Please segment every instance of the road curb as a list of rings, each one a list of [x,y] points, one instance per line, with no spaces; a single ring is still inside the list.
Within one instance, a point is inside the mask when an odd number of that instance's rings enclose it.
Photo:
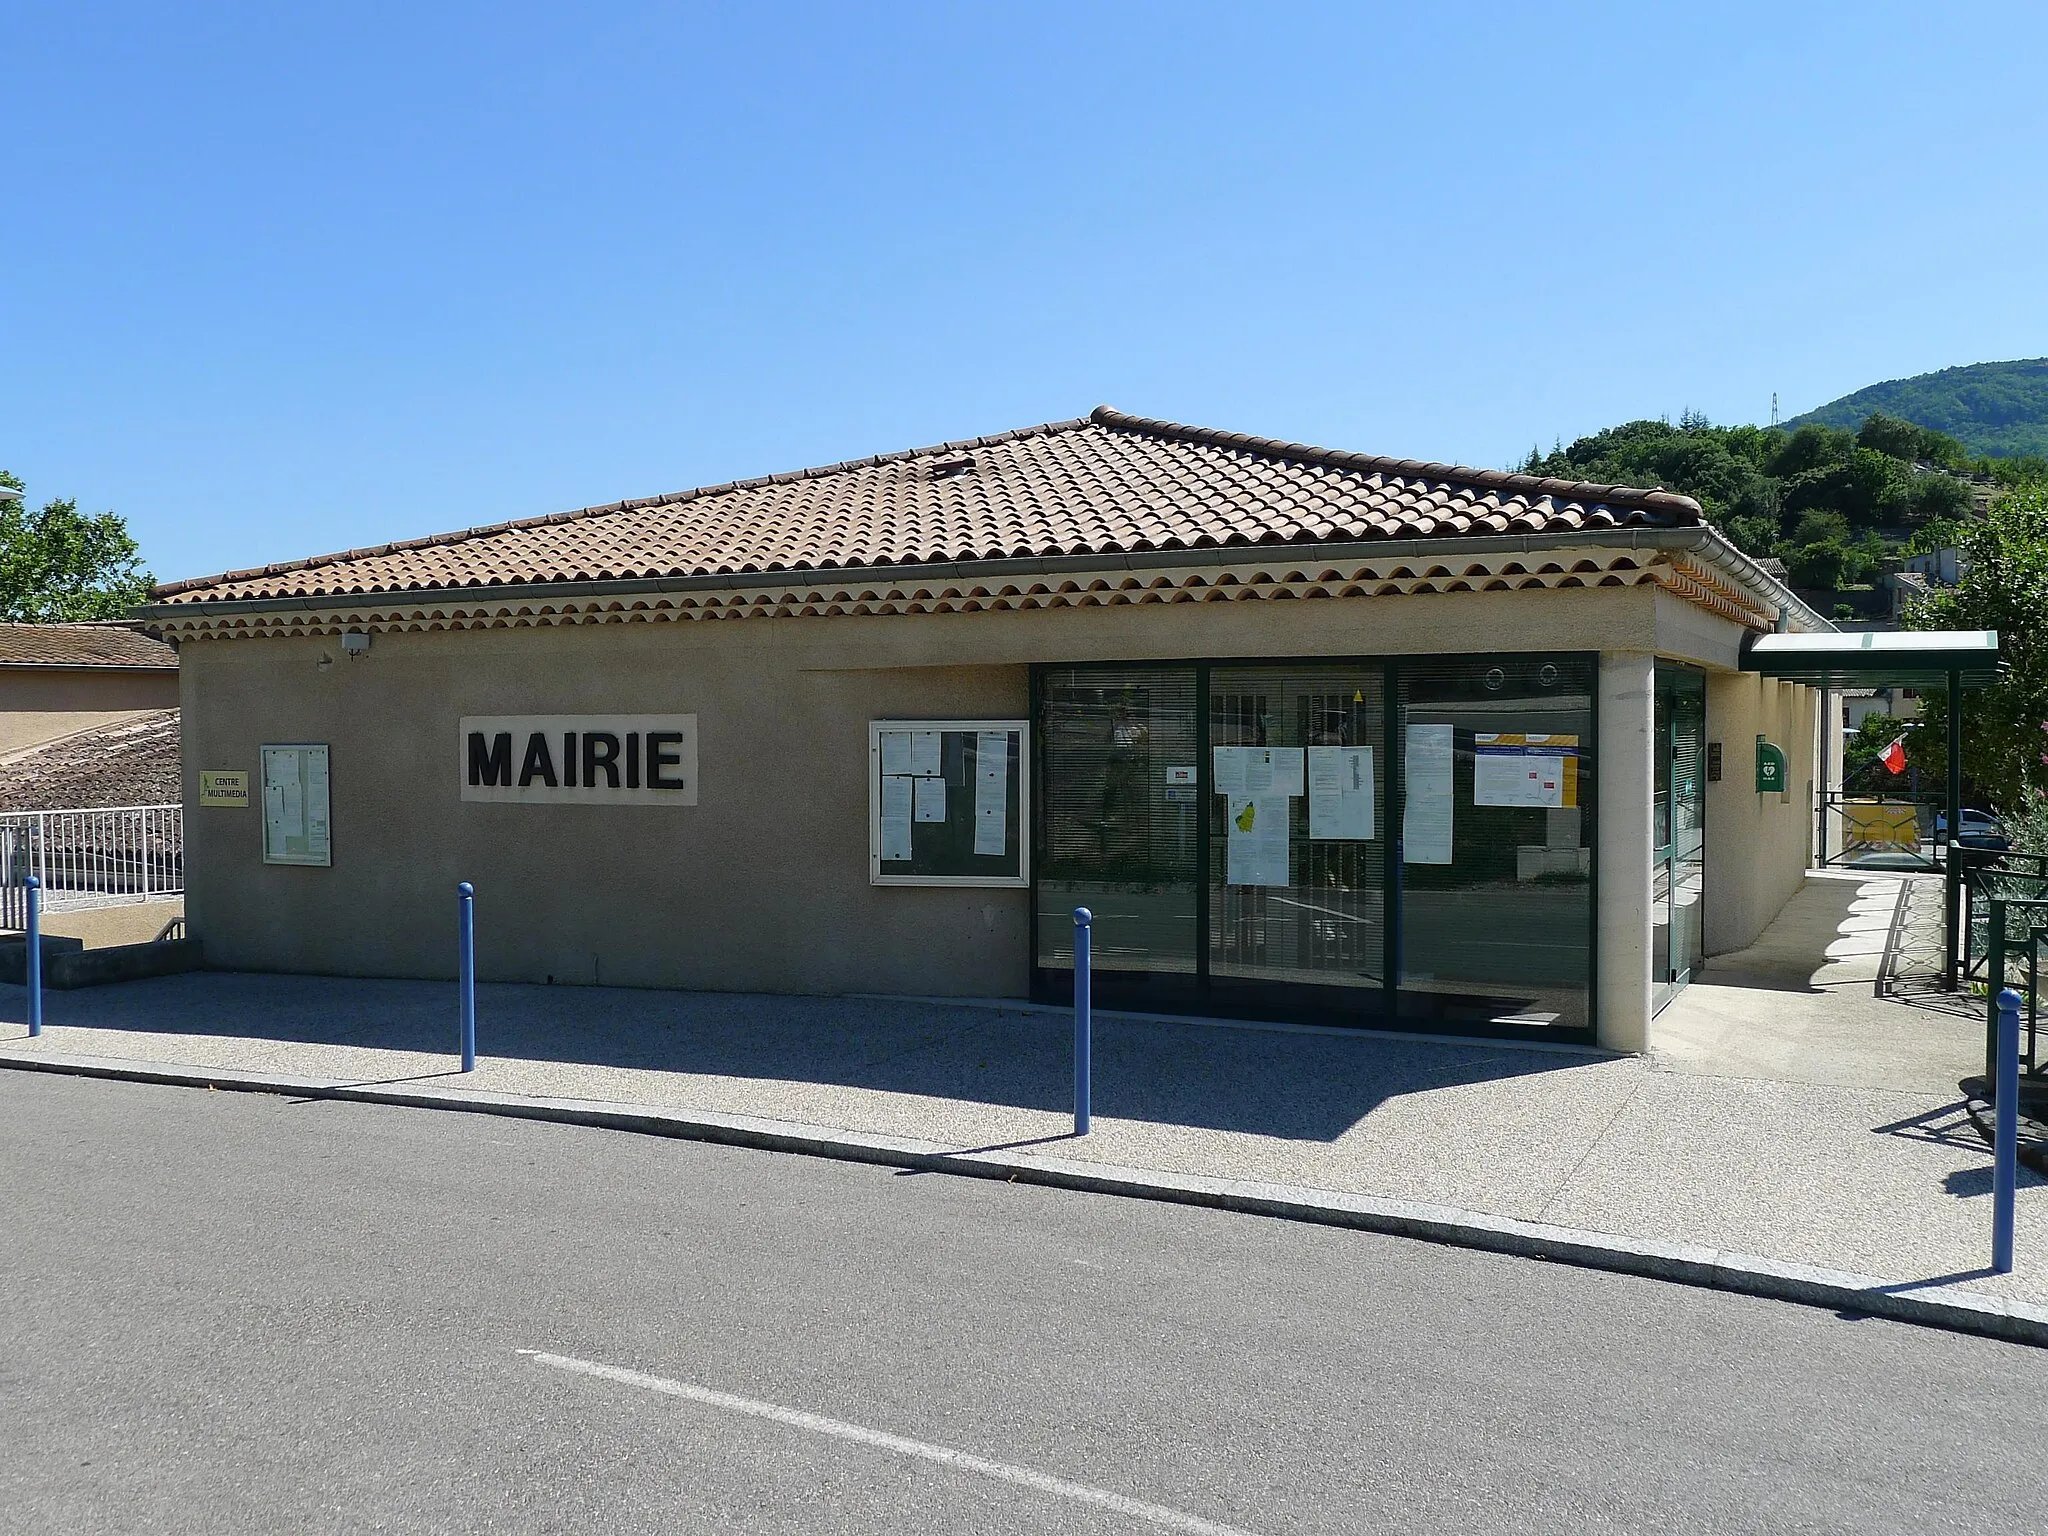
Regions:
[[[1763,1297],[2040,1346],[2048,1346],[2048,1309],[1971,1291],[1922,1292],[1923,1282],[1901,1282],[1682,1243],[1641,1239],[1517,1220],[1453,1207],[1311,1188],[1181,1174],[1022,1154],[1013,1147],[974,1149],[762,1118],[598,1101],[536,1097],[462,1088],[419,1088],[234,1069],[148,1064],[112,1058],[0,1053],[0,1068],[64,1075],[484,1114],[622,1130],[734,1146],[1221,1209],[1288,1220],[1348,1228]]]

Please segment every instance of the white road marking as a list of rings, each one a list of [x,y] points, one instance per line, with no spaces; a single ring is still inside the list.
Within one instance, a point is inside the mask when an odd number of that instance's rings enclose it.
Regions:
[[[803,1411],[617,1367],[539,1351],[520,1350],[537,1364],[606,1380],[898,1454],[1072,1500],[1194,1536],[1253,1536],[1244,1530],[1025,1468]]]

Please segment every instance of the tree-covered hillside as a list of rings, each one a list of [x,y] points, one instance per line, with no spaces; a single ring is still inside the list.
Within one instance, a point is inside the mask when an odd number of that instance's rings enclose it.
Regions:
[[[1957,440],[1881,413],[1869,416],[1853,432],[1813,423],[1794,428],[1720,427],[1691,412],[1678,421],[1638,421],[1610,428],[1545,453],[1534,449],[1521,468],[1531,474],[1676,490],[1699,499],[1708,518],[1750,555],[1783,559],[1793,585],[1817,593],[1867,592],[1888,559],[1954,542],[1980,501],[2048,472],[2041,459],[1971,461]]]
[[[1957,439],[1972,456],[2048,456],[2048,358],[1969,365],[1872,385],[1790,420],[1788,427],[1815,424],[1854,431],[1874,412],[1921,424]]]

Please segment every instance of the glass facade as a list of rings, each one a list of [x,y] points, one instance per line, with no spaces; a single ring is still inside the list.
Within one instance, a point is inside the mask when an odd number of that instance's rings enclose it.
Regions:
[[[1055,666],[1036,668],[1036,992],[1047,1001],[1071,998],[1071,910],[1093,910],[1094,991],[1104,1005],[1387,1027],[1586,1040],[1592,1038],[1595,656],[1568,655]]]

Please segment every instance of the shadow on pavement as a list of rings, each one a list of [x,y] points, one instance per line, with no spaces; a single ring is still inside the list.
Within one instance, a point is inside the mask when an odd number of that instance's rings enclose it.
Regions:
[[[829,1085],[1060,1112],[1072,1108],[1071,1029],[1062,1015],[906,1001],[495,984],[478,988],[478,1049],[483,1058]],[[1097,1115],[1311,1141],[1334,1141],[1385,1100],[1434,1089],[1587,1069],[1605,1058],[1494,1046],[1097,1018],[1093,1104]],[[452,983],[203,972],[45,996],[47,1025],[453,1055],[456,1045],[456,1001]],[[18,1024],[25,1018],[23,989],[0,985],[0,1019]],[[329,1068],[283,1064],[273,1051],[251,1052],[248,1064],[328,1076]],[[578,1093],[568,1083],[523,1091]]]

